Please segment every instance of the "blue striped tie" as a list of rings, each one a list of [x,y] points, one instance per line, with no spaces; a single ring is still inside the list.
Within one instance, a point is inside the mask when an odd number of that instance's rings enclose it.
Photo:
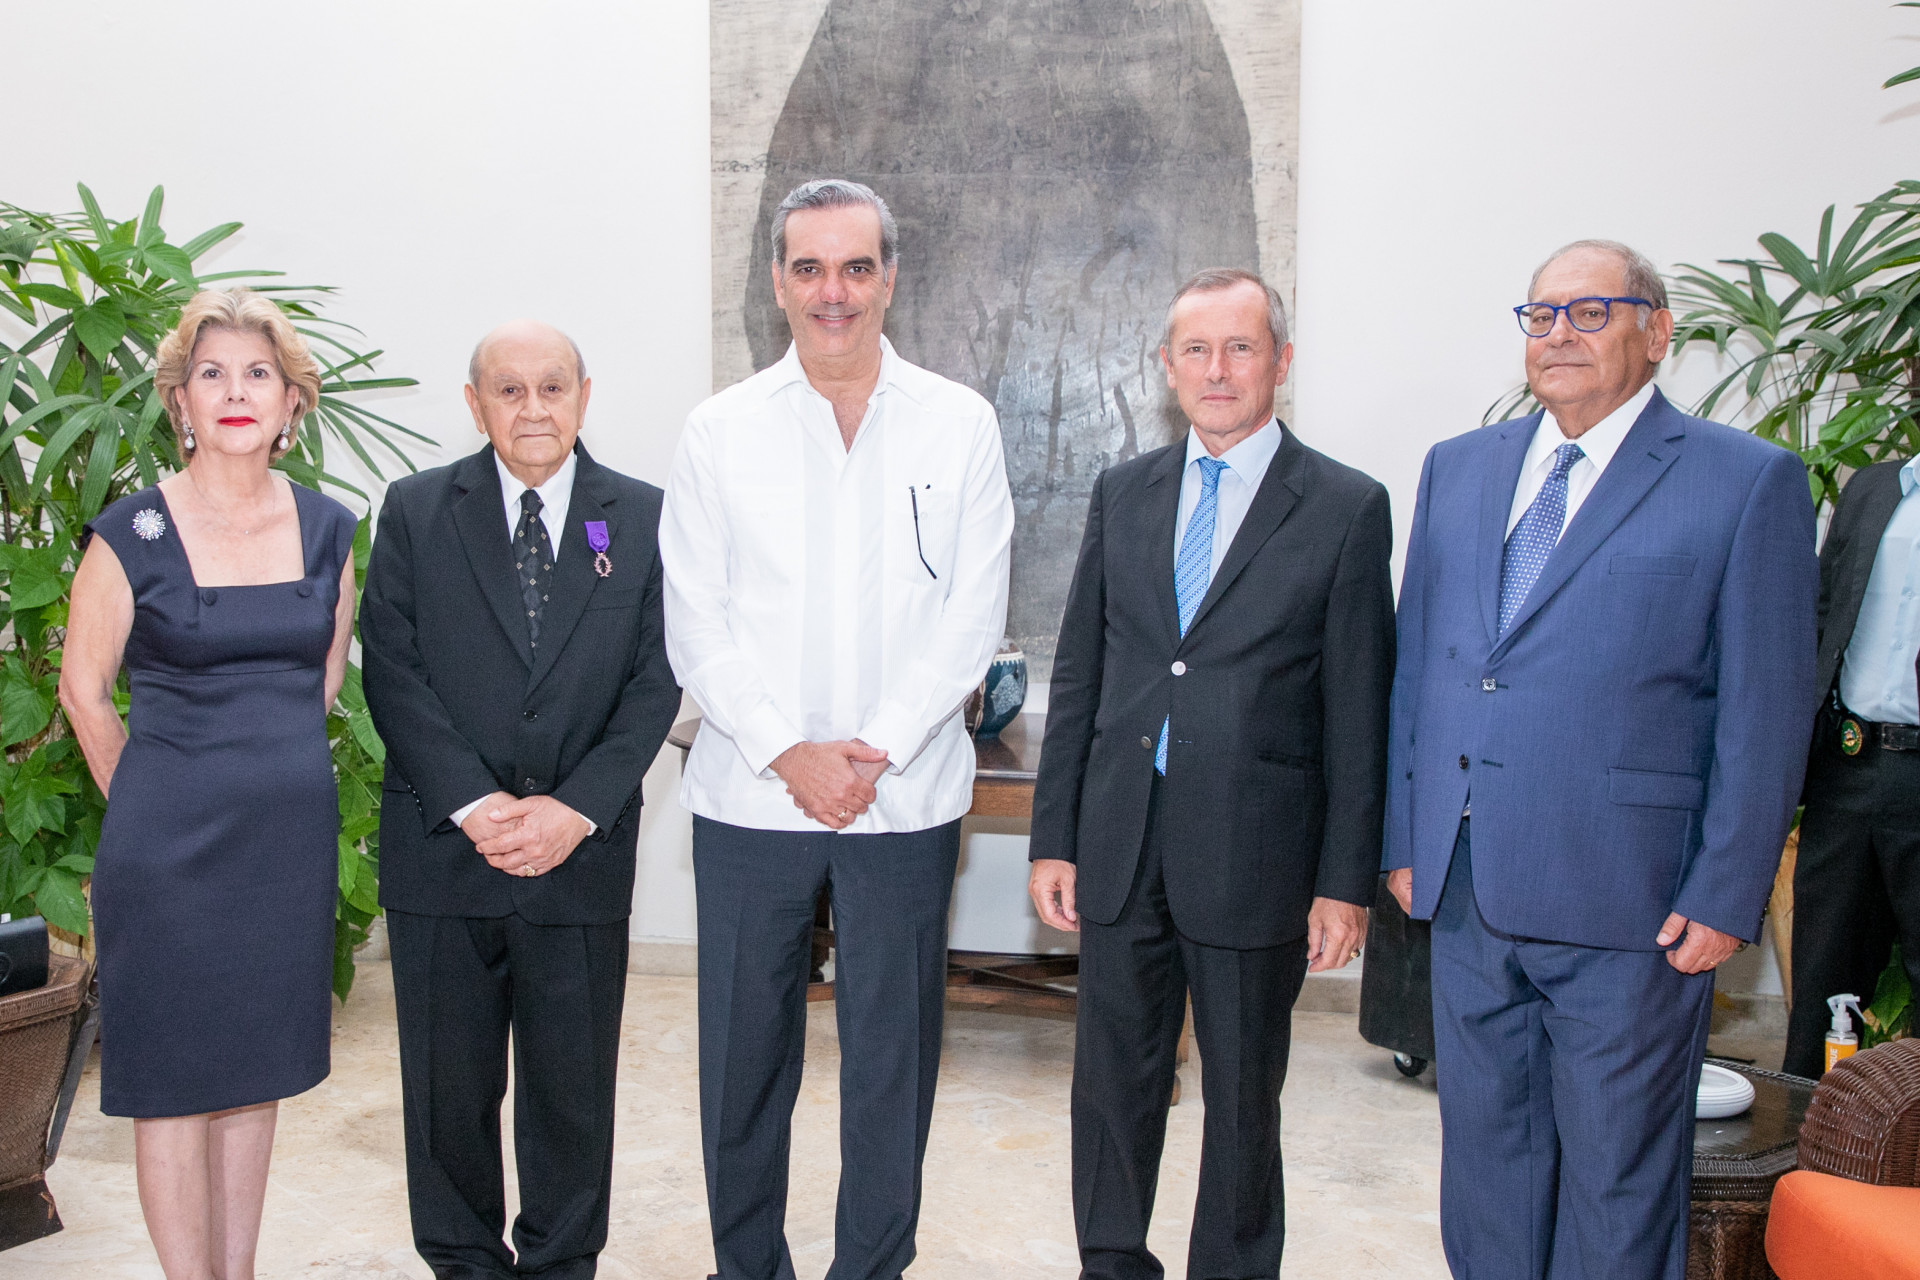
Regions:
[[[1566,515],[1569,471],[1585,454],[1578,445],[1569,441],[1556,448],[1553,470],[1507,539],[1504,550],[1498,622],[1503,636],[1519,612],[1562,533]]]
[[[1175,585],[1181,637],[1186,634],[1209,587],[1217,514],[1219,477],[1226,464],[1219,459],[1204,457],[1197,460],[1203,477],[1201,495],[1188,521],[1175,567]],[[1170,721],[1170,716],[1163,723],[1155,759],[1155,770],[1164,778],[1167,768]]]

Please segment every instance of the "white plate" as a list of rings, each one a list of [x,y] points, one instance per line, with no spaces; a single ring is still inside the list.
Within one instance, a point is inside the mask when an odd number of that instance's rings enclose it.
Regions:
[[[1704,1064],[1696,1100],[1696,1119],[1722,1119],[1740,1115],[1750,1108],[1756,1093],[1750,1081],[1736,1072],[1711,1064]]]

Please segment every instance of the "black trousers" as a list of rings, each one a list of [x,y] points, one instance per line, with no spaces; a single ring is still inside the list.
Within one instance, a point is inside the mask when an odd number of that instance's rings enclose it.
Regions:
[[[794,1280],[785,1230],[791,1119],[802,1077],[811,935],[820,888],[827,886],[833,910],[835,1007],[840,1044],[841,1166],[831,1280],[896,1280],[912,1260],[921,1196],[921,1171],[937,1081],[945,998],[947,915],[959,849],[959,822],[910,833],[850,835],[749,829],[695,817],[693,850],[698,908],[700,1085],[703,1149],[718,1280]]]
[[[539,1276],[546,1280],[591,1277],[607,1237],[613,1142],[615,1076],[628,953],[627,922],[586,926],[534,926],[516,915],[493,919],[387,913],[399,1031],[409,1199],[416,1249],[442,1280]],[[500,1108],[506,1092],[510,1032],[515,1084],[515,1144],[521,1208],[513,1227],[513,1252],[506,1247]]]
[[[1084,1280],[1154,1280],[1165,1272],[1146,1244],[1163,1147],[1180,1030],[1191,991],[1205,1110],[1199,1182],[1187,1263],[1190,1280],[1271,1280],[1279,1274],[1285,1231],[1279,1100],[1290,1050],[1291,1012],[1306,973],[1306,938],[1273,948],[1239,950],[1201,945],[1182,935],[1168,908],[1162,873],[1163,849],[1174,839],[1206,839],[1206,833],[1168,831],[1156,789],[1136,878],[1120,916],[1109,926],[1082,920],[1075,1062],[1071,1093],[1073,1202]]]
[[[1816,747],[1811,761],[1794,881],[1795,900],[1791,958],[1793,1002],[1784,1067],[1788,1073],[1817,1078],[1824,1068],[1824,1038],[1831,1019],[1825,1000],[1836,994],[1852,993],[1868,1004],[1894,941],[1901,944],[1904,966],[1915,991],[1920,991],[1920,752],[1890,752],[1870,743],[1857,757],[1846,757],[1831,741]]]

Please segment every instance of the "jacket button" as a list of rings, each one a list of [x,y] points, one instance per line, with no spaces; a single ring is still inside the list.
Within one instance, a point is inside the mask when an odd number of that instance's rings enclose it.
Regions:
[[[1171,666],[1171,671],[1174,676],[1183,676],[1187,670],[1187,665],[1182,661],[1175,661]]]
[[[1497,680],[1493,677],[1482,677],[1481,686],[1482,690],[1489,693],[1497,691]]]
[[[536,721],[539,717],[539,713],[531,709],[527,709],[523,711],[523,720],[530,722]]]
[[[218,598],[218,592],[213,589],[204,589],[201,593],[202,601],[208,605],[212,605],[216,603]]]
[[[1140,740],[1141,746],[1146,749],[1151,750],[1154,744],[1152,737],[1143,736]]]
[[[1467,770],[1469,766],[1468,756],[1464,755],[1460,755],[1458,763],[1460,770]]]

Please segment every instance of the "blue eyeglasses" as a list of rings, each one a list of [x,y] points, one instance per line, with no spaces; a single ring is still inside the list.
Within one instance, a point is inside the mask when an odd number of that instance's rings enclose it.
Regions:
[[[1597,332],[1605,328],[1610,319],[1610,307],[1614,302],[1654,308],[1658,305],[1648,299],[1637,297],[1584,297],[1575,299],[1562,306],[1536,302],[1513,307],[1521,330],[1529,337],[1545,337],[1553,330],[1559,313],[1565,313],[1574,329],[1586,333]]]

